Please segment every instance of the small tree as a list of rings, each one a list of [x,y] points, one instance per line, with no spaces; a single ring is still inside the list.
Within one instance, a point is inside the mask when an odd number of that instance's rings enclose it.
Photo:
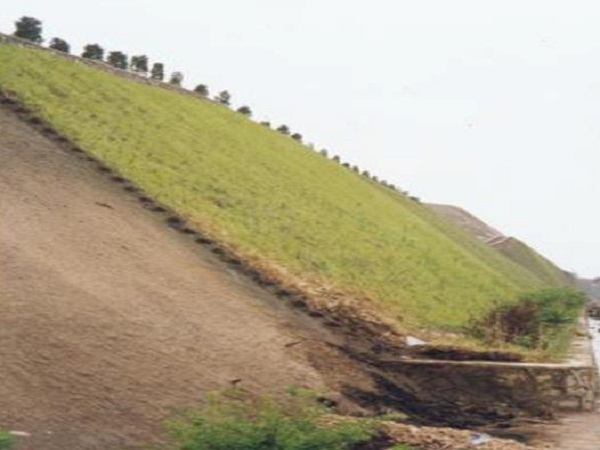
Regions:
[[[340,163],[340,156],[336,155],[332,157],[332,160],[335,162]]]
[[[125,70],[128,68],[128,59],[127,55],[122,52],[118,51],[113,51],[109,53],[107,60],[108,64],[114,67]]]
[[[35,18],[26,16],[22,16],[19,20],[15,22],[16,29],[13,36],[31,41],[37,43],[43,42],[42,33],[42,22]]]
[[[243,106],[239,108],[238,107],[237,112],[238,112],[249,117],[252,115],[252,112],[249,106]]]
[[[151,75],[149,76],[153,79],[163,81],[164,79],[164,64],[162,63],[154,63],[151,70]]]
[[[177,71],[172,73],[170,78],[169,80],[169,84],[176,86],[181,86],[184,77],[182,73]]]
[[[148,72],[148,57],[145,55],[136,55],[131,57],[131,61],[130,66],[133,71],[145,74]]]
[[[362,175],[368,178],[370,178],[370,174],[368,170],[364,170],[362,173]]]
[[[199,84],[194,88],[194,92],[198,94],[199,96],[207,98],[209,94],[209,90],[207,86],[203,84]]]
[[[268,121],[261,121],[260,124],[261,125],[266,127],[269,128],[271,127],[271,123]]]
[[[81,57],[94,60],[104,60],[104,49],[100,45],[96,44],[87,44],[84,48],[84,50]]]
[[[300,142],[302,142],[302,135],[299,133],[295,133],[291,135],[292,138]]]
[[[282,125],[277,128],[277,131],[285,135],[289,135],[290,133],[290,128],[286,125]]]
[[[70,45],[64,40],[60,38],[56,37],[55,37],[50,41],[49,48],[66,53],[70,53]]]
[[[215,98],[215,100],[222,104],[226,105],[230,105],[231,99],[231,94],[226,90],[224,90],[219,93]]]
[[[322,149],[320,152],[321,155],[325,157],[328,157],[328,150],[326,149]]]

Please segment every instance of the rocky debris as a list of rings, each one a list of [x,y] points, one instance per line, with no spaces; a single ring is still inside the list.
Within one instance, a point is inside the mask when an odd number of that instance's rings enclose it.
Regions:
[[[406,345],[410,347],[417,346],[421,346],[426,345],[426,342],[418,338],[411,336],[407,336],[406,339]]]
[[[467,430],[461,430],[449,428],[425,427],[419,427],[412,425],[390,422],[386,422],[381,425],[381,431],[386,435],[392,438],[396,442],[410,445],[420,450],[528,450],[539,449],[540,447],[534,447],[514,441],[510,440],[495,438],[489,436],[481,433],[477,433]],[[551,447],[541,447],[547,449],[551,449]]]
[[[10,435],[13,436],[23,437],[27,437],[31,436],[31,434],[27,432],[23,431],[18,431],[14,430],[9,432]]]

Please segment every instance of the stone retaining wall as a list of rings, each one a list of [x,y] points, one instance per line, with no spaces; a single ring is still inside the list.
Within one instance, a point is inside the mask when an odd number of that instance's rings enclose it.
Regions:
[[[597,379],[595,367],[588,365],[477,362],[439,361],[431,360],[386,361],[379,366],[406,380],[403,386],[411,390],[417,398],[425,404],[442,405],[445,410],[467,411],[485,416],[509,419],[520,416],[549,418],[562,411],[591,411],[595,409],[595,399],[597,391]]]
[[[425,404],[436,405],[443,410],[474,414],[498,419],[524,416],[543,418],[553,417],[557,412],[578,411],[595,411],[598,388],[598,374],[587,319],[581,318],[579,335],[572,344],[568,360],[558,363],[497,362],[485,361],[450,361],[418,359],[405,359],[381,361],[377,363],[380,368],[395,374],[401,386]]]

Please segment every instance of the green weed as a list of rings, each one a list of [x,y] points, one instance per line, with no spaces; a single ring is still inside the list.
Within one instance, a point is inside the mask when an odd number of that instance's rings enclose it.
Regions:
[[[373,422],[357,421],[340,421],[336,423],[326,423],[327,408],[316,403],[314,394],[300,390],[290,391],[286,397],[276,399],[269,397],[256,398],[234,390],[226,393],[212,394],[205,407],[185,420],[174,422],[169,425],[176,445],[171,450],[344,450],[351,449],[353,445],[370,440],[376,432]]]
[[[6,431],[4,431],[0,430],[0,450],[6,450],[12,447],[14,443],[14,438]]]

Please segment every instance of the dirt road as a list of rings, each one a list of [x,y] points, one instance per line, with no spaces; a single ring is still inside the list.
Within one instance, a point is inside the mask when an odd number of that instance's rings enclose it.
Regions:
[[[130,448],[135,442],[147,442],[160,431],[161,421],[181,408],[197,405],[207,391],[223,388],[240,379],[238,385],[254,391],[272,391],[299,384],[319,389],[325,386],[323,378],[310,363],[309,345],[285,346],[290,342],[335,339],[308,319],[282,305],[282,301],[271,296],[233,272],[190,238],[165,226],[164,219],[141,207],[138,201],[96,169],[90,161],[58,147],[0,108],[0,426],[32,434],[27,438],[20,438],[19,449],[73,450]]]

